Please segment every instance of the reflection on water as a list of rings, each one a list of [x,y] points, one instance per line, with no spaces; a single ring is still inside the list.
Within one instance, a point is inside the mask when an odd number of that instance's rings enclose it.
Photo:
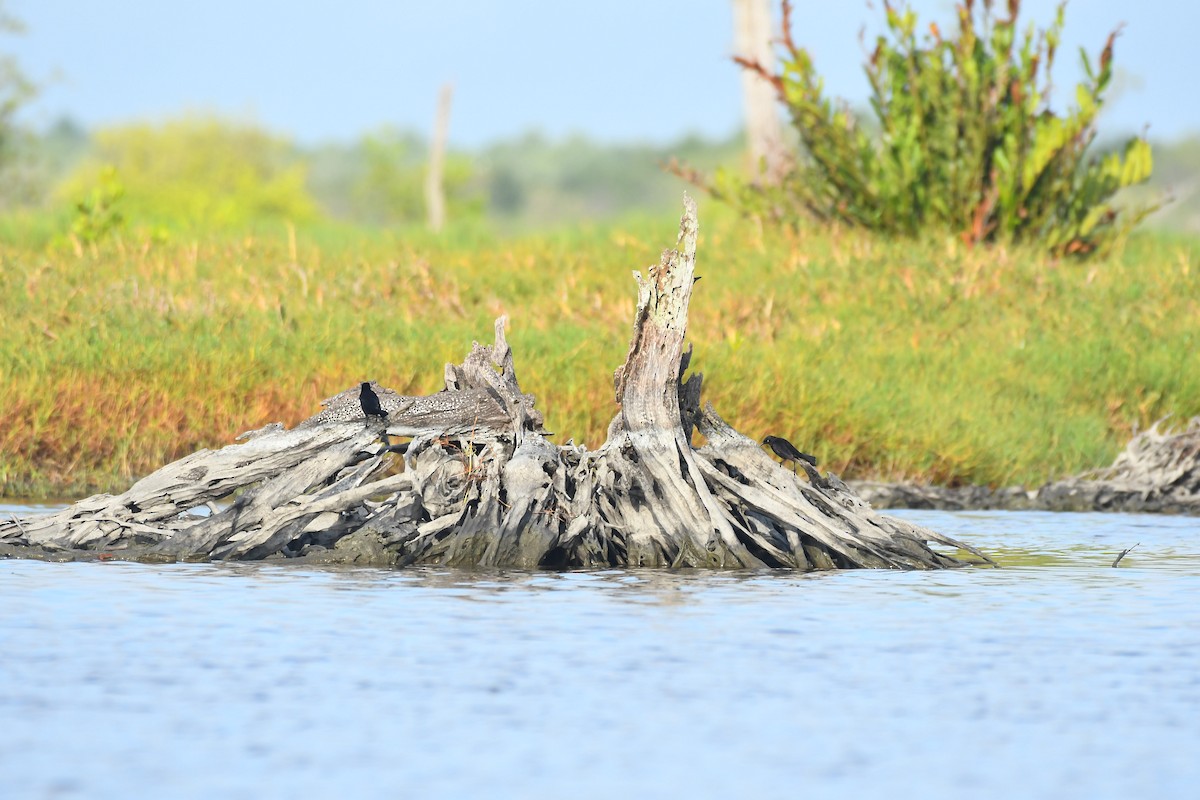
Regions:
[[[1080,797],[1193,797],[1200,765],[1200,520],[1160,516],[908,512],[899,514],[982,547],[1007,567],[928,573],[869,571],[812,574],[619,571],[564,573],[299,569],[268,565],[0,562],[0,769],[11,797],[298,797],[561,796],[610,798],[619,793],[672,796]],[[1141,541],[1116,570],[1109,566],[1118,552]]]

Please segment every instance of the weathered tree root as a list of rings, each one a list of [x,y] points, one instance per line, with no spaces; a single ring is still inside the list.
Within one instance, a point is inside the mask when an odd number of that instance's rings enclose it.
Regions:
[[[500,318],[492,348],[476,344],[462,365],[446,367],[446,391],[424,397],[405,397],[376,385],[387,420],[367,419],[359,406],[357,386],[325,401],[325,409],[290,431],[277,424],[243,435],[244,443],[192,454],[144,478],[120,496],[95,495],[55,514],[0,523],[0,544],[49,551],[102,551],[125,557],[160,559],[256,559],[284,557],[355,563],[567,568],[626,566],[825,569],[862,567],[941,568],[968,562],[930,547],[931,542],[990,561],[970,546],[874,511],[833,474],[821,475],[806,463],[799,478],[725,423],[710,406],[700,409],[701,375],[682,380],[692,353],[682,349],[694,277],[696,234],[695,205],[686,197],[679,242],[641,279],[631,351],[614,377],[619,410],[600,449],[551,445],[532,397],[521,392]],[[693,427],[708,440],[703,447],[692,446]]]

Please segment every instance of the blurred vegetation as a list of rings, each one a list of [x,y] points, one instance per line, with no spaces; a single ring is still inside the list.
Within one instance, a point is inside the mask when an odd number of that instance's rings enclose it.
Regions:
[[[250,124],[205,117],[186,117],[154,125],[142,124],[106,128],[90,133],[66,119],[40,134],[24,131],[5,181],[0,181],[0,211],[10,212],[0,223],[0,235],[44,242],[69,235],[107,187],[120,184],[124,194],[108,198],[129,231],[192,234],[203,231],[260,230],[290,224],[394,231],[421,228],[425,223],[424,188],[428,144],[419,134],[384,128],[350,143],[327,143],[305,147]],[[450,151],[444,167],[449,219],[504,232],[544,230],[570,222],[611,220],[624,215],[672,211],[686,183],[660,168],[675,153],[709,169],[740,157],[740,136],[714,142],[693,136],[662,145],[604,145],[576,135],[556,142],[532,133],[470,152]]]
[[[78,205],[91,203],[106,181],[120,184],[126,194],[112,205],[129,231],[155,233],[277,229],[282,222],[336,229],[407,230],[424,226],[423,179],[427,144],[419,134],[383,128],[350,143],[328,143],[306,147],[245,123],[190,117],[155,125],[121,126],[91,133],[65,118],[42,132],[16,130],[10,162],[0,169],[0,238],[43,243],[68,236],[79,217]],[[452,150],[445,165],[450,219],[507,233],[535,232],[573,223],[614,221],[626,215],[672,214],[686,181],[661,169],[676,156],[698,170],[736,175],[744,155],[741,135],[717,141],[691,136],[663,144],[603,144],[578,135],[556,141],[531,133],[469,152]],[[1121,195],[1130,207],[1144,206],[1166,195],[1172,201],[1148,219],[1151,226],[1200,231],[1200,138],[1152,145],[1157,168],[1152,182]]]
[[[328,144],[306,151],[304,155],[310,167],[308,187],[315,201],[329,217],[359,225],[375,227],[399,227],[423,224],[426,216],[424,190],[428,145],[422,137],[414,133],[385,128],[366,135],[351,146]],[[448,216],[453,219],[478,219],[484,214],[484,201],[475,179],[476,167],[473,160],[464,153],[452,152],[447,157],[443,170]]]
[[[191,235],[212,230],[277,230],[281,223],[314,226],[332,235],[353,236],[355,230],[406,231],[424,225],[423,184],[427,145],[422,135],[387,127],[354,141],[301,145],[252,123],[209,117],[192,117],[89,131],[67,118],[39,131],[14,127],[11,116],[37,91],[32,81],[0,50],[0,239],[45,244],[74,236],[81,244],[115,234]],[[1032,27],[1018,44],[1013,1],[1006,21],[983,15],[981,36],[964,25],[959,40],[943,40],[937,31],[917,45],[915,17],[887,6],[887,18],[896,43],[880,38],[872,69],[883,120],[898,127],[888,133],[891,148],[879,167],[899,219],[910,230],[930,208],[967,215],[954,226],[972,236],[998,236],[1012,226],[1031,228],[1035,216],[993,181],[980,189],[980,170],[956,170],[956,196],[931,191],[920,171],[953,161],[941,151],[953,147],[945,112],[979,111],[982,97],[1007,126],[992,159],[1021,160],[1030,121],[1027,114],[1048,92],[1045,83],[1061,18],[1035,41]],[[505,234],[545,230],[570,223],[598,223],[633,215],[672,213],[685,182],[661,167],[678,158],[700,173],[719,172],[722,191],[749,199],[760,190],[744,180],[744,144],[740,134],[716,141],[693,136],[666,143],[600,143],[579,134],[555,141],[533,132],[471,151],[450,151],[445,169],[450,218]],[[1200,231],[1200,137],[1151,147],[1158,168],[1150,183],[1121,193],[1115,208],[1135,212],[1168,196],[1169,204],[1149,219],[1153,226]],[[1111,72],[1111,38],[1084,93],[1091,99],[1062,119],[1044,111],[1035,125],[1073,134],[1046,170],[1063,183],[1066,161],[1082,159],[1082,149],[1092,138],[1094,115]],[[876,144],[882,131],[876,124],[820,98],[819,81],[803,50],[796,50],[788,79],[796,91],[802,72],[836,123]],[[970,192],[990,190],[997,218],[989,221]],[[1102,147],[1101,169],[1115,172],[1121,146]],[[957,68],[978,87],[975,97],[965,84],[942,93]],[[22,30],[0,3],[0,35]],[[978,126],[960,147],[978,161]],[[1096,206],[1090,213],[1101,229],[1117,222]],[[1140,140],[1135,140],[1139,165],[1150,163]],[[1059,248],[1092,246],[1077,235]],[[915,68],[921,92],[906,91]],[[796,102],[820,111],[801,90]],[[1090,187],[1106,195],[1105,178]],[[910,147],[913,136],[931,144]],[[900,178],[922,177],[901,187]]]
[[[121,213],[127,218],[149,226],[205,230],[240,228],[259,220],[309,221],[316,218],[319,211],[307,188],[307,167],[288,142],[255,128],[201,119],[184,119],[157,126],[141,124],[110,128],[96,132],[90,153],[54,191],[61,201],[80,203],[80,199],[106,192],[105,185],[118,180],[124,191],[119,200]]]
[[[664,213],[674,211],[686,184],[660,167],[676,155],[708,169],[739,160],[744,145],[740,136],[714,141],[691,135],[667,144],[600,144],[579,134],[554,143],[539,134],[531,133],[512,140],[495,143],[480,152],[478,158],[488,200],[489,215],[506,230],[530,230],[581,220],[595,221],[610,220],[631,213]]]
[[[1174,141],[1154,144],[1155,172],[1148,184],[1131,189],[1125,193],[1125,200],[1134,207],[1167,198],[1167,202],[1147,220],[1148,225],[1162,229],[1200,234],[1200,131],[1196,135]]]
[[[115,168],[109,167],[101,171],[97,183],[87,198],[79,201],[76,206],[76,216],[71,228],[71,233],[77,242],[91,245],[115,233],[124,226],[124,217],[117,207],[124,196],[125,190],[117,175]]]
[[[803,144],[794,168],[778,187],[722,170],[706,186],[749,213],[797,225],[802,219],[835,220],[883,233],[911,236],[952,232],[967,242],[1035,242],[1056,254],[1097,252],[1118,243],[1153,207],[1123,208],[1112,201],[1118,190],[1145,182],[1153,169],[1149,142],[1136,136],[1118,150],[1088,158],[1104,96],[1113,76],[1114,30],[1095,63],[1081,50],[1085,80],[1074,88],[1075,105],[1062,115],[1050,108],[1051,74],[1064,22],[1066,2],[1059,4],[1055,21],[1043,31],[1031,24],[1019,35],[1020,0],[1006,0],[1007,17],[993,14],[993,0],[967,0],[956,5],[958,31],[948,38],[933,24],[921,35],[914,11],[884,2],[886,34],[878,37],[865,68],[871,91],[872,125],[866,125],[844,104],[828,99],[809,51],[796,45],[790,31],[790,4],[783,0],[784,30],[781,70],[739,58],[734,60],[773,84]]]

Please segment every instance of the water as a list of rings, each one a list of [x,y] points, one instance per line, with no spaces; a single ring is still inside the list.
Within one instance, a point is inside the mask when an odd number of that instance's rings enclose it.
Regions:
[[[611,797],[749,797],[1030,798],[1195,797],[1200,768],[1200,520],[1150,516],[897,512],[998,554],[1007,569],[916,573],[869,571],[815,574],[611,572],[558,574],[419,570],[319,570],[253,565],[0,562],[0,794],[7,798]],[[1117,551],[1141,541],[1116,570],[1109,566]]]

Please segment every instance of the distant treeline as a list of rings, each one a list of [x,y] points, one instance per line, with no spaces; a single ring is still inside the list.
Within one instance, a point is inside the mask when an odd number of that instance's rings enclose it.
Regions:
[[[386,229],[424,223],[423,183],[428,143],[418,133],[384,128],[353,141],[304,146],[252,124],[205,117],[189,117],[153,125],[133,124],[90,131],[66,119],[41,132],[21,132],[0,171],[0,213],[26,208],[76,218],[76,231],[99,236],[110,226],[171,230],[181,228],[225,228],[282,218],[299,224],[319,220]],[[673,157],[703,172],[722,166],[743,167],[743,140],[739,134],[719,141],[691,135],[668,143],[603,143],[580,134],[557,140],[534,132],[469,151],[452,149],[444,170],[451,223],[483,222],[505,230],[541,229],[579,221],[600,221],[630,214],[674,211],[685,182],[660,168]],[[1132,190],[1142,196],[1166,194],[1173,199],[1149,224],[1181,231],[1200,231],[1200,135],[1178,141],[1154,144],[1155,171],[1151,184]]]
[[[185,118],[154,125],[134,124],[89,131],[67,119],[40,133],[24,132],[3,168],[5,175],[0,184],[0,209],[30,208],[78,210],[94,201],[120,208],[122,224],[151,226],[217,228],[280,216],[298,223],[321,218],[377,228],[423,223],[425,213],[423,187],[428,142],[419,134],[393,129],[374,131],[353,142],[303,146],[253,125],[214,118]],[[663,144],[599,143],[581,135],[554,140],[533,132],[472,151],[451,150],[444,171],[451,221],[488,220],[503,228],[530,229],[583,220],[602,220],[630,213],[674,209],[685,183],[660,169],[662,163],[676,156],[705,169],[737,163],[742,149],[740,135],[717,141],[694,136]]]

